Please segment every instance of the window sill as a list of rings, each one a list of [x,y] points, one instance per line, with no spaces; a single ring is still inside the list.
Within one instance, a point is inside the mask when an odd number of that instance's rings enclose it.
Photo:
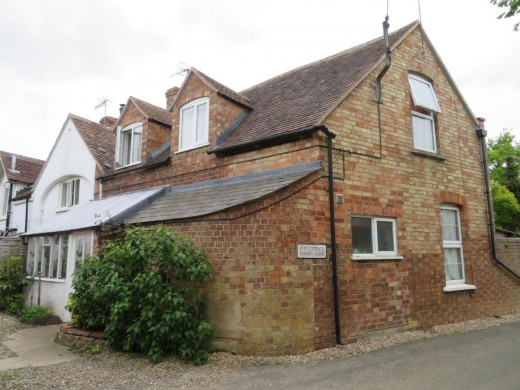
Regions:
[[[210,144],[206,142],[207,143],[195,145],[191,147],[184,149],[176,151],[175,154],[177,154],[189,151],[196,149],[198,149],[204,147],[211,145]]]
[[[43,282],[61,283],[65,283],[65,279],[58,279],[42,277],[41,280]],[[40,280],[39,277],[35,276],[34,277],[34,282],[36,282]],[[32,280],[33,280],[33,276],[26,276],[27,279]]]
[[[352,255],[351,259],[354,260],[358,261],[371,260],[369,261],[378,260],[401,260],[405,257],[401,256],[390,256],[392,255],[386,256],[365,255]]]
[[[445,161],[446,159],[446,157],[438,153],[432,152],[427,151],[418,149],[412,149],[411,152],[413,154],[420,156],[434,159],[440,161]]]
[[[137,162],[132,163],[122,166],[124,165],[121,165],[115,168],[117,170],[121,170],[134,166],[138,165],[142,162],[141,161],[137,161]]]
[[[476,289],[476,286],[472,285],[465,284],[463,283],[459,283],[461,284],[456,284],[448,285],[443,288],[443,292],[453,292],[457,291],[474,290]]]

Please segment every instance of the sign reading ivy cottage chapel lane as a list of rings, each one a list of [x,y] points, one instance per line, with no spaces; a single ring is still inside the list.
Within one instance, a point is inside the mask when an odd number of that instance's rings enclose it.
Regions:
[[[326,245],[306,244],[297,244],[297,257],[301,259],[325,259],[327,256]]]

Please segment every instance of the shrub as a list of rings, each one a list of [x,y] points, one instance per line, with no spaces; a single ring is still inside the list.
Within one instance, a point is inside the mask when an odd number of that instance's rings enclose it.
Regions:
[[[14,304],[19,304],[23,302],[23,286],[28,284],[25,273],[24,266],[24,259],[20,256],[6,256],[0,260],[0,307],[8,307]]]
[[[73,283],[74,291],[70,296],[68,308],[73,314],[73,325],[92,330],[104,330],[110,345],[119,350],[146,353],[154,363],[159,362],[165,353],[174,352],[184,359],[200,364],[207,362],[209,345],[213,332],[211,325],[204,321],[202,313],[202,297],[198,292],[196,284],[211,279],[211,269],[203,251],[194,247],[190,241],[175,236],[165,228],[147,229],[134,227],[125,229],[123,242],[109,243],[101,250],[101,256],[86,259],[76,275],[76,279]]]

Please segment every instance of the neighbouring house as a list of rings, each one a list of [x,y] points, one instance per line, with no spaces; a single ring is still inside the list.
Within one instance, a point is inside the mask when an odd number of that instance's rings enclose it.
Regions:
[[[8,152],[0,151],[0,203],[1,207],[0,212],[0,232],[4,235],[10,235],[22,233],[27,230],[27,203],[23,194],[30,194],[32,187],[38,176],[45,162],[45,161]]]
[[[51,307],[62,320],[70,321],[70,314],[65,308],[68,295],[71,291],[73,276],[79,262],[91,254],[95,244],[95,229],[106,223],[120,223],[126,217],[152,201],[165,188],[161,187],[103,198],[103,185],[95,181],[97,177],[124,169],[129,170],[138,163],[152,167],[169,162],[171,122],[171,116],[168,111],[133,97],[130,97],[119,118],[105,117],[98,123],[70,114],[59,135],[33,191],[32,217],[30,227],[24,236],[28,242],[27,273],[32,276],[33,281],[28,292],[28,301],[35,302]]]
[[[117,139],[114,168],[96,175],[104,197],[73,211],[79,217],[41,230],[40,235],[86,227],[95,232],[94,247],[114,237],[95,227],[111,224],[162,225],[189,238],[205,250],[213,268],[214,279],[203,287],[207,296],[206,313],[215,326],[215,347],[243,354],[274,355],[305,352],[396,330],[430,327],[434,325],[517,311],[520,307],[520,280],[494,260],[491,252],[485,170],[482,164],[484,125],[476,119],[418,21],[397,30],[388,36],[391,59],[382,37],[283,74],[238,93],[192,67],[182,86],[167,98],[171,129],[163,128],[163,119],[147,117],[138,101],[130,99],[116,125]],[[94,224],[94,216],[111,207],[109,201],[120,207]],[[133,202],[119,202],[124,196]]]
[[[64,307],[71,287],[72,274],[76,263],[91,254],[93,236],[91,231],[71,232],[67,231],[46,235],[33,235],[43,226],[50,223],[59,216],[67,218],[74,210],[100,196],[102,191],[95,178],[112,168],[115,144],[112,129],[116,119],[108,117],[101,119],[102,124],[94,122],[69,113],[46,162],[32,189],[29,205],[29,226],[24,236],[28,244],[27,271],[33,282],[28,286],[27,297],[28,303],[38,303],[52,307],[59,316],[65,319],[71,318]]]

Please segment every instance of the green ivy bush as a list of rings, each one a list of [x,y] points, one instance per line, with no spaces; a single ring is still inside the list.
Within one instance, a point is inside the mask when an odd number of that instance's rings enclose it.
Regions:
[[[0,260],[0,307],[8,308],[12,305],[19,305],[23,303],[23,286],[27,285],[28,281],[25,274],[24,265],[24,259],[20,256],[6,256]]]
[[[213,332],[212,326],[204,320],[202,308],[203,298],[196,287],[198,283],[208,281],[211,277],[211,267],[203,251],[194,247],[190,241],[173,235],[168,229],[161,227],[153,229],[131,227],[124,230],[124,241],[117,243],[109,243],[101,250],[101,256],[86,259],[76,274],[72,292],[67,308],[72,311],[73,325],[90,330],[104,330],[110,345],[119,350],[146,353],[155,364],[167,353],[172,352],[196,364],[204,364],[208,358],[208,351]]]

